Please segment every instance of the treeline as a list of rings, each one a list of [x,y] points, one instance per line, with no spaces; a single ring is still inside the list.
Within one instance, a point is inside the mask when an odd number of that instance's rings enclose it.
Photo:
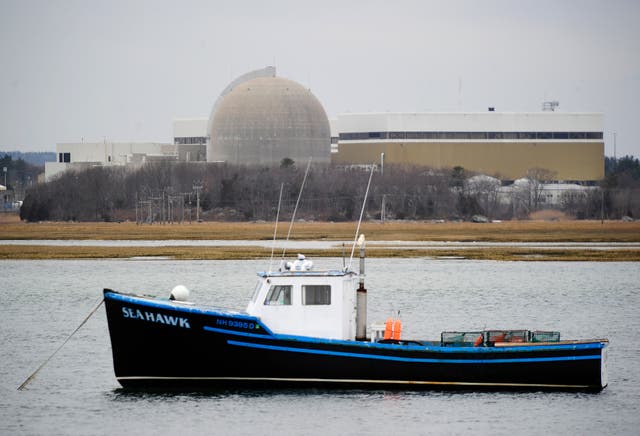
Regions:
[[[281,219],[289,218],[294,208],[304,175],[305,165],[284,160],[279,168],[249,167],[210,163],[151,163],[134,170],[121,167],[95,167],[80,171],[67,171],[49,183],[33,185],[27,192],[20,214],[23,220],[104,221],[136,220],[144,222],[195,220],[197,216],[205,220],[273,220],[276,216],[280,187],[283,185]],[[535,171],[531,174],[532,182],[521,187],[507,198],[498,182],[479,179],[462,168],[442,170],[385,165],[384,172],[375,171],[365,211],[366,219],[469,219],[475,215],[483,215],[491,219],[525,218],[533,211],[550,207],[539,199],[543,180],[535,180]],[[310,170],[297,215],[300,219],[337,221],[356,220],[359,215],[369,175],[368,169],[327,166],[315,166]],[[616,218],[640,215],[640,175],[625,167],[628,163],[624,158],[616,161],[616,168],[626,168],[621,172],[611,172],[603,182],[604,191],[597,189],[578,195],[569,195],[556,207],[573,216],[581,218]],[[201,211],[195,211],[198,197]]]
[[[14,158],[10,153],[0,154],[0,184],[4,185],[6,180],[7,188],[21,194],[29,186],[37,182],[38,177],[43,171],[43,167],[31,164],[20,158]]]
[[[56,152],[45,152],[41,151],[37,152],[6,151],[5,151],[0,151],[0,156],[9,155],[14,161],[21,160],[31,165],[44,168],[45,162],[52,162],[56,161]]]
[[[605,157],[605,178],[601,183],[602,190],[604,194],[605,202],[604,208],[608,216],[616,218],[625,217],[640,219],[640,160],[628,155],[621,158]]]

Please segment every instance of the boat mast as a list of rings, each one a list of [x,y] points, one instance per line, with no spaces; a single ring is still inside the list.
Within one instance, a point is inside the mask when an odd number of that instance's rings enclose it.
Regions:
[[[298,208],[301,197],[304,187],[308,174],[312,160],[310,157],[307,166],[301,186],[294,210],[291,219],[286,239],[283,245],[283,250],[280,264],[280,268],[284,262],[284,259],[286,251],[286,244],[289,240],[296,213]]]
[[[366,203],[374,169],[373,164],[372,166],[367,186],[365,193],[361,210],[355,234],[350,257],[349,264],[346,270],[351,270],[352,261],[356,244],[358,239],[360,227]]]
[[[270,260],[269,265],[268,272],[271,273],[271,269],[274,255],[276,240],[278,223],[279,221],[279,216],[281,205],[282,195],[284,183],[281,183],[277,212],[274,231],[273,241]]]

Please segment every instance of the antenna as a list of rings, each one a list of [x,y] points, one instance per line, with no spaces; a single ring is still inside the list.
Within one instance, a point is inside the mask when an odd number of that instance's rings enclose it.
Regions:
[[[284,183],[281,183],[277,212],[274,231],[273,242],[270,259],[268,272],[270,273],[273,259],[276,241],[277,230],[281,205],[282,196]]]
[[[359,231],[364,211],[372,178],[375,165],[372,165],[370,174],[367,186],[364,197],[360,215],[352,247],[349,263],[347,270],[350,270],[351,268],[352,261],[355,248],[358,238]]]
[[[308,163],[298,196],[291,220],[284,246],[283,247],[281,262],[284,261],[285,254],[286,250],[286,243],[288,242],[291,232],[295,217],[301,197],[305,183],[307,178],[311,163],[313,157],[310,157]]]

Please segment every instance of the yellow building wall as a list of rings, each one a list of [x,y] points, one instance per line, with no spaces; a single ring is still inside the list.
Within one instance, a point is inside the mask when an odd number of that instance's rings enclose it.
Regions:
[[[332,154],[332,162],[338,164],[363,164],[380,163],[380,153],[385,153],[385,164],[397,164],[426,166],[434,168],[449,168],[460,166],[466,169],[507,180],[514,180],[525,176],[528,170],[534,168],[546,169],[555,173],[555,180],[593,181],[604,178],[604,142],[445,142],[376,142],[340,142],[338,153]]]

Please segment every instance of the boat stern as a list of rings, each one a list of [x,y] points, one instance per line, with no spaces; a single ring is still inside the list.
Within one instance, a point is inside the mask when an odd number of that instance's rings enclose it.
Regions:
[[[600,374],[600,389],[604,389],[608,384],[607,361],[608,363],[608,341],[603,341],[602,344],[603,346],[601,350]]]

